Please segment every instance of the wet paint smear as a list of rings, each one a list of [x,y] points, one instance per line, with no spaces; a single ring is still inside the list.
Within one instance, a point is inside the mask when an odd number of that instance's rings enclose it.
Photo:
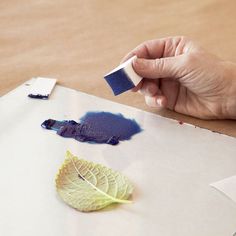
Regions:
[[[138,124],[134,119],[129,119],[125,118],[122,114],[115,114],[108,112],[88,112],[80,119],[80,123],[75,122],[77,121],[69,120],[59,121],[51,119],[46,120],[40,125],[44,128],[56,131],[58,135],[69,138],[73,138],[81,142],[98,143],[106,143],[111,145],[115,145],[119,143],[119,141],[128,140],[134,135],[142,131],[142,130]]]
[[[37,95],[33,94],[29,94],[28,97],[38,99],[48,99],[49,97],[49,93],[48,95],[44,95],[36,94]]]

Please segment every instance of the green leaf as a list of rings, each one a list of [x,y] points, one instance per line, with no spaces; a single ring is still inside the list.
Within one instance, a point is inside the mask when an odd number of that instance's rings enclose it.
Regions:
[[[65,160],[60,169],[56,177],[56,187],[58,192],[60,196],[66,203],[72,207],[85,212],[93,211],[101,209],[113,203],[130,203],[131,201],[127,200],[132,193],[133,187],[126,177],[115,171],[99,164],[97,164],[80,159],[73,155],[68,151],[67,151]]]

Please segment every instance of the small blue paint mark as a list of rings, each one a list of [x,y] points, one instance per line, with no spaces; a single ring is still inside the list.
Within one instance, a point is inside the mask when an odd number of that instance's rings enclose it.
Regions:
[[[37,95],[33,94],[29,94],[28,97],[36,99],[48,99],[49,98],[49,94],[47,95],[35,94]]]
[[[41,126],[46,129],[50,129],[56,131],[58,135],[65,137],[73,138],[81,142],[98,143],[106,143],[111,145],[115,145],[119,143],[119,141],[131,139],[132,136],[142,131],[142,130],[138,124],[134,119],[129,119],[125,118],[122,114],[115,114],[108,112],[87,112],[80,120],[80,124],[72,120],[58,121],[50,119],[43,122]]]

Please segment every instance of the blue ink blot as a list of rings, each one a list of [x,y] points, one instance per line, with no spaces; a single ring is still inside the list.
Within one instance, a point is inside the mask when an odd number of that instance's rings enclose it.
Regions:
[[[58,135],[65,137],[73,138],[81,142],[98,143],[106,143],[111,145],[115,145],[119,143],[119,141],[125,140],[129,140],[132,136],[142,131],[142,130],[135,120],[126,118],[121,114],[115,114],[107,112],[88,112],[80,119],[80,123],[70,120],[58,121],[50,119],[44,121],[41,125],[43,128],[52,130],[56,131]]]
[[[29,94],[28,97],[38,99],[48,99],[49,97],[49,93],[48,95],[44,95],[36,94],[37,95],[33,94]]]

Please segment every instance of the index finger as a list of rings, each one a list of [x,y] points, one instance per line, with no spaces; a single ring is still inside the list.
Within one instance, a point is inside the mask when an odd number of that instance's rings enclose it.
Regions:
[[[163,57],[165,57],[165,54],[169,54],[171,52],[165,52],[169,50],[169,47],[173,49],[171,50],[175,49],[181,40],[182,37],[181,36],[177,36],[175,37],[170,37],[158,39],[150,40],[146,41],[139,45],[126,55],[121,61],[121,63],[122,63],[130,58],[135,55],[139,58],[151,59],[155,59]],[[172,55],[167,55],[170,56],[174,56]]]

